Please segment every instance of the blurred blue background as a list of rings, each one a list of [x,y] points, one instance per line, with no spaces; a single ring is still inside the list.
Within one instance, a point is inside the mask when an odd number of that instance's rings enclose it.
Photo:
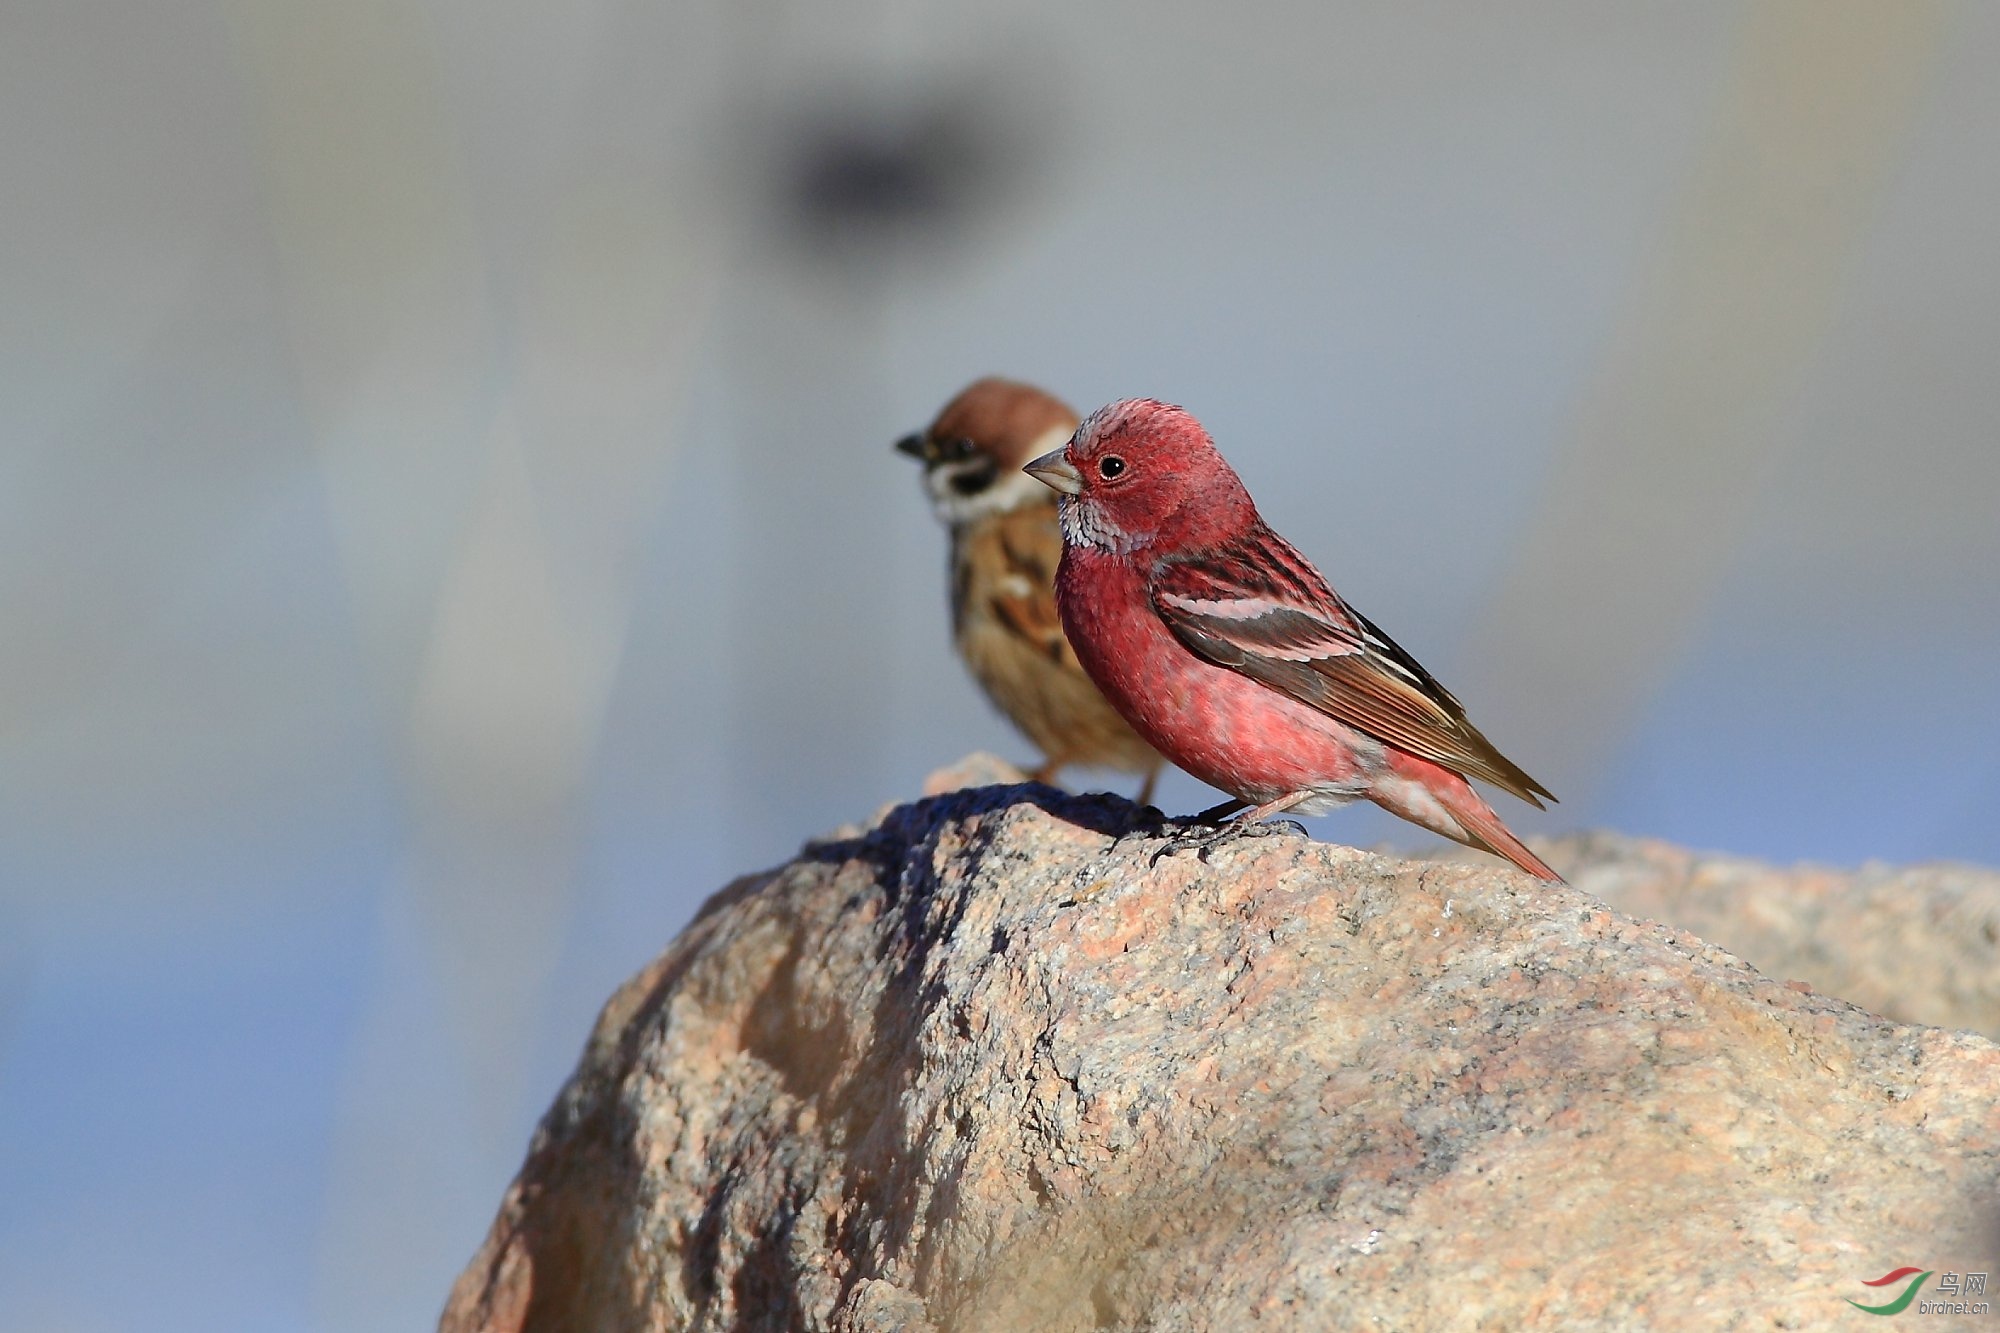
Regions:
[[[731,876],[784,859],[804,838],[917,792],[925,773],[977,747],[1030,757],[959,672],[945,639],[942,538],[891,443],[979,373],[1037,380],[1083,407],[1142,393],[1184,402],[1208,423],[1276,525],[1465,699],[1488,734],[1566,799],[1548,815],[1505,811],[1528,834],[1598,825],[1781,860],[2000,859],[2000,374],[1999,7],[1974,0],[1161,6],[833,1],[824,4],[13,0],[0,15],[0,275],[0,1325],[12,1330],[406,1329],[433,1321],[603,999]],[[1361,810],[1315,822],[1318,837],[1418,844],[1418,831]],[[1176,776],[1161,803],[1191,810],[1212,794]]]

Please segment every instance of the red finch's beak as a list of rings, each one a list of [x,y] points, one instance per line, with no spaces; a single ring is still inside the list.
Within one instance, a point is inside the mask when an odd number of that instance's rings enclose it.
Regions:
[[[1057,491],[1070,495],[1080,495],[1083,489],[1083,480],[1079,472],[1065,458],[1063,449],[1059,448],[1026,464],[1023,470]]]

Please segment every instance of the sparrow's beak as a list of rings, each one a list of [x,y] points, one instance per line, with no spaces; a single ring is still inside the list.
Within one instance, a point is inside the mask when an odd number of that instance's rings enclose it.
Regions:
[[[1057,491],[1070,495],[1082,494],[1083,480],[1079,472],[1065,459],[1063,448],[1058,448],[1026,464],[1023,470]]]
[[[897,441],[893,447],[897,451],[919,460],[924,460],[927,454],[925,434],[920,432],[910,434]]]

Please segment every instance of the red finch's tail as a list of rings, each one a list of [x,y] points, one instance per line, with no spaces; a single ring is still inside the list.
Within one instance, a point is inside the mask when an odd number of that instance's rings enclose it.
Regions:
[[[1502,857],[1532,875],[1548,881],[1563,883],[1563,878],[1521,842],[1483,801],[1473,794],[1472,803],[1475,808],[1464,808],[1448,800],[1444,803],[1469,836],[1466,842]]]
[[[1391,812],[1452,839],[1502,857],[1533,876],[1560,884],[1563,878],[1522,843],[1462,776],[1415,756],[1397,754],[1390,757],[1390,773],[1374,781],[1369,797]]]

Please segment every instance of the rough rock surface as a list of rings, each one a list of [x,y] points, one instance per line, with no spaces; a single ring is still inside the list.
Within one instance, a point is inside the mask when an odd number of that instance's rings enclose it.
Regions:
[[[1618,914],[1585,889],[1632,857],[1629,844],[1556,844],[1577,886],[1544,886],[1504,867],[1395,859],[1280,834],[1179,851],[1124,802],[1019,786],[965,790],[916,802],[722,892],[659,959],[613,997],[444,1315],[445,1330],[1824,1327],[1884,1292],[1861,1284],[1895,1268],[2000,1270],[2000,1048],[1978,1036],[1899,1024],[1752,967],[1690,935]]]
[[[1875,863],[1851,872],[1811,865],[1780,869],[1746,858],[1700,854],[1656,841],[1592,834],[1541,844],[1577,887],[1636,917],[1663,920],[1731,950],[1773,978],[1794,978],[1890,1018],[1951,1028],[1966,1028],[2000,1039],[2000,874],[1963,865],[1933,864],[1897,868]]]

